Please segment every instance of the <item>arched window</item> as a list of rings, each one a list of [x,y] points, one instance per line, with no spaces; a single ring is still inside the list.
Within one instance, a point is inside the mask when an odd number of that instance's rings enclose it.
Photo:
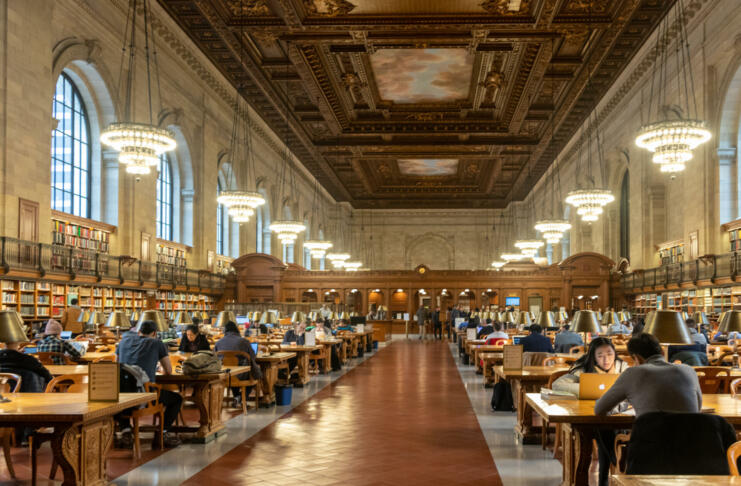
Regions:
[[[620,211],[620,256],[630,260],[629,251],[630,234],[629,233],[630,214],[629,205],[629,173],[626,171],[622,181],[621,188]]]
[[[170,161],[167,154],[161,154],[158,170],[156,202],[156,228],[157,238],[168,240],[173,240],[173,194],[172,169]]]
[[[226,256],[227,252],[225,249],[225,243],[228,239],[228,235],[224,234],[228,231],[228,222],[225,217],[226,216],[226,212],[221,204],[217,203],[216,228],[216,236],[217,254]],[[217,180],[217,195],[221,193],[222,189],[221,182]]]
[[[57,80],[53,103],[53,117],[59,122],[52,133],[51,150],[51,205],[52,209],[86,218],[90,218],[90,165],[91,155],[89,123],[87,113],[78,89],[67,75],[62,73]]]

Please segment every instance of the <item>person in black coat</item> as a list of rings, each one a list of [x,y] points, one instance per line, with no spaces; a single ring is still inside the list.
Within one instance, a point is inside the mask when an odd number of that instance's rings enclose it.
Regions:
[[[210,344],[206,336],[199,332],[198,326],[194,325],[189,325],[186,329],[181,338],[179,349],[180,352],[191,353],[203,350],[210,350]]]
[[[554,353],[554,349],[551,340],[547,337],[542,335],[542,327],[537,324],[530,325],[530,335],[524,338],[520,339],[520,344],[523,345],[523,352],[539,352]]]
[[[433,325],[433,330],[434,338],[442,340],[442,323],[440,319],[440,308],[436,308],[431,314],[431,318]]]
[[[20,392],[29,393],[43,393],[47,385],[53,378],[50,373],[36,357],[22,353],[17,350],[19,343],[7,343],[7,349],[0,350],[0,372],[18,374],[21,378],[21,385]]]
[[[481,328],[477,334],[477,339],[481,339],[485,337],[494,332],[494,328],[492,324],[491,318],[487,318],[486,321],[486,325],[485,325]]]

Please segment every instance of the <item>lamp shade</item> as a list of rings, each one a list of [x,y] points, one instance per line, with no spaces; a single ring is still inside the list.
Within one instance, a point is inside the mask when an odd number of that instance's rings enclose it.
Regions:
[[[631,321],[631,316],[630,312],[626,311],[620,311],[622,312],[618,312],[618,318],[619,316],[621,322]]]
[[[618,313],[612,311],[608,311],[603,314],[601,321],[601,325],[609,326],[615,324],[620,324],[620,319]]]
[[[100,325],[105,324],[107,320],[105,314],[100,311],[96,311],[91,313],[88,319],[87,324],[92,325]]]
[[[741,332],[741,311],[726,311],[721,318],[719,326],[719,332],[726,334],[734,331]]]
[[[348,320],[350,319],[350,315],[348,312],[344,311],[340,314],[339,318],[341,319]]]
[[[570,330],[574,332],[593,333],[599,333],[601,329],[595,312],[590,310],[581,310],[576,312],[570,327]]]
[[[137,328],[145,321],[151,321],[155,322],[158,332],[164,332],[168,331],[169,327],[161,311],[157,310],[144,310],[141,314],[139,319],[137,323]]]
[[[683,318],[679,312],[667,310],[656,310],[651,320],[646,322],[644,332],[655,336],[661,343],[680,344],[692,344],[693,342]]]
[[[517,320],[514,312],[510,311],[508,311],[504,313],[504,317],[503,321],[509,323],[513,323],[513,324],[517,322]]]
[[[291,318],[291,322],[295,323],[299,322],[303,322],[306,318],[306,314],[304,312],[298,311],[294,311],[292,314]]]
[[[520,311],[518,316],[517,319],[517,324],[521,325],[528,326],[532,325],[532,321],[531,317],[529,313],[525,311]]]
[[[20,343],[28,341],[25,331],[25,327],[22,319],[16,310],[2,310],[0,313],[0,342],[8,344],[13,343]]]
[[[564,310],[560,310],[558,313],[558,320],[563,322],[568,321],[568,313]]]
[[[695,321],[698,325],[708,325],[709,321],[705,312],[699,311],[695,311],[692,316]]]
[[[541,311],[538,318],[537,323],[544,329],[551,327],[556,327],[555,318],[554,313],[549,311]]]
[[[213,325],[216,327],[224,327],[227,322],[232,322],[236,323],[236,317],[233,311],[220,311],[217,316],[216,320]]]
[[[78,318],[78,322],[88,323],[87,322],[90,317],[90,312],[87,310],[82,310]]]
[[[318,312],[314,311],[312,311],[308,313],[308,317],[312,322],[316,322],[318,318]]]
[[[689,315],[686,311],[682,311],[681,314],[682,319],[686,321],[689,317]]]
[[[139,319],[141,315],[141,311],[137,310],[134,310],[130,316],[130,321],[135,322],[133,321],[138,322]]]
[[[193,319],[192,321],[191,315],[184,311],[178,311],[175,315],[173,320],[173,324],[193,324]]]
[[[278,319],[275,313],[270,311],[264,311],[261,316],[260,319],[259,323],[262,324],[276,324],[278,323]]]
[[[122,329],[126,330],[131,328],[131,324],[124,311],[114,311],[109,314],[107,321],[106,319],[105,327],[110,328],[115,328]]]

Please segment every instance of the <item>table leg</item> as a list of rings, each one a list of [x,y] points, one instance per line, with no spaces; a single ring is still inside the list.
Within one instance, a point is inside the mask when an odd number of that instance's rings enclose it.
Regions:
[[[534,392],[540,387],[540,384],[531,384],[523,382],[518,379],[512,379],[511,383],[515,397],[517,410],[517,419],[516,432],[524,444],[536,444],[541,442],[540,427],[533,427],[533,411],[526,401],[526,394]]]
[[[106,474],[106,455],[112,443],[114,426],[112,418],[108,417],[93,423],[69,425],[69,424],[60,425],[55,427],[51,445],[55,460],[62,470],[63,474],[63,486],[81,485],[94,486],[109,484]]]
[[[273,363],[260,363],[262,370],[263,377],[262,380],[262,391],[263,395],[260,400],[260,405],[265,406],[269,406],[275,403],[276,400],[274,387],[278,379],[277,366]]]
[[[194,386],[193,398],[195,404],[199,411],[199,420],[200,426],[195,435],[195,439],[205,439],[224,428],[221,418],[224,390],[224,385],[223,380],[220,379],[206,383],[199,383]]]
[[[303,352],[299,352],[297,355],[297,369],[298,373],[296,385],[302,386],[309,382],[310,379],[309,374],[309,358],[308,353]]]
[[[589,471],[592,460],[593,452],[593,440],[595,436],[595,430],[593,426],[570,424],[563,424],[561,428],[562,430],[563,452],[563,481],[562,486],[589,486]]]

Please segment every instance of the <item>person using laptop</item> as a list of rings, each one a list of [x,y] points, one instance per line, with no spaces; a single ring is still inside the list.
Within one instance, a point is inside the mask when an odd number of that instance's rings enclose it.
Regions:
[[[542,327],[537,324],[530,325],[530,335],[529,335],[519,340],[523,347],[523,352],[535,352],[554,353],[554,349],[550,339],[542,334]]]
[[[610,339],[603,337],[597,337],[590,344],[586,352],[573,364],[568,373],[558,378],[552,385],[552,390],[569,393],[577,398],[580,394],[580,378],[582,374],[620,374],[628,369],[628,365],[617,357],[615,347]],[[604,486],[608,485],[610,463],[617,463],[614,452],[609,445],[614,443],[615,431],[600,429],[597,434],[599,473],[599,485]]]
[[[509,339],[509,335],[506,332],[502,331],[502,324],[498,321],[493,322],[493,331],[489,334],[484,337],[487,341],[491,339]]]
[[[191,353],[203,350],[210,350],[210,344],[206,336],[200,333],[198,325],[192,324],[187,326],[185,333],[182,335],[178,351],[186,353],[190,352]]]
[[[51,318],[46,325],[44,338],[38,343],[38,352],[49,352],[65,354],[75,361],[79,360],[81,356],[80,352],[68,342],[61,339],[60,335],[63,331],[62,325],[57,321]],[[66,364],[65,358],[59,355],[53,355],[52,360],[55,365],[62,365]]]
[[[248,365],[251,367],[250,372],[238,375],[237,378],[241,380],[247,380],[251,377],[258,380],[262,378],[262,373],[259,365],[256,360],[256,353],[251,344],[248,340],[240,336],[238,326],[233,321],[228,321],[224,327],[224,335],[221,339],[217,341],[214,348],[216,352],[223,351],[243,351],[249,355],[249,360],[242,356],[239,357],[238,365]],[[232,393],[235,400],[234,407],[241,408],[241,393],[239,387],[232,388]],[[245,396],[249,396],[251,392],[251,387],[245,388]]]
[[[584,344],[582,337],[577,333],[570,330],[570,326],[568,323],[563,325],[560,332],[556,334],[554,344],[555,349],[557,353],[568,353],[572,347],[583,346]]]

